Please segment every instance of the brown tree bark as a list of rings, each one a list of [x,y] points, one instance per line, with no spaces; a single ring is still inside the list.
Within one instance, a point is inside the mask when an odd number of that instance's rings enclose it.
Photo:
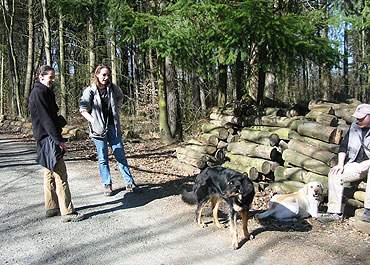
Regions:
[[[330,167],[325,164],[325,163],[294,151],[289,149],[288,149],[283,152],[282,156],[285,161],[291,164],[308,170],[318,174],[324,175],[328,175],[330,168]]]

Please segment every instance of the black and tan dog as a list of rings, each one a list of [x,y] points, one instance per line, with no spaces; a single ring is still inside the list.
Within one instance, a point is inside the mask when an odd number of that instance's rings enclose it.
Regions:
[[[218,166],[204,169],[196,178],[191,191],[183,191],[182,196],[183,201],[189,204],[197,204],[196,215],[196,222],[202,227],[206,226],[204,224],[202,212],[206,204],[210,201],[212,206],[213,218],[213,222],[218,227],[222,227],[218,219],[218,211],[219,205],[222,200],[225,200],[229,207],[230,230],[232,235],[232,246],[235,250],[239,247],[236,222],[237,220],[237,213],[240,213],[242,219],[244,238],[248,240],[250,237],[248,229],[249,210],[255,194],[253,184],[247,175],[242,174],[236,171]]]

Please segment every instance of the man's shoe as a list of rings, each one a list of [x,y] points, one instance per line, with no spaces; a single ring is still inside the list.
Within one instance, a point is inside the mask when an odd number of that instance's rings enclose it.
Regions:
[[[70,222],[77,222],[85,219],[86,217],[85,215],[77,213],[76,211],[75,213],[73,213],[65,215],[62,216],[62,221],[63,223]]]
[[[110,184],[105,184],[104,187],[104,195],[107,196],[111,196],[112,194],[112,185]]]
[[[53,208],[55,209],[50,209],[46,210],[45,216],[47,217],[47,218],[56,216],[60,215],[60,211],[59,208]]]
[[[365,207],[364,212],[360,219],[363,221],[368,222],[370,222],[370,209],[366,209]]]
[[[321,216],[317,218],[318,221],[324,223],[336,221],[342,221],[343,219],[343,218],[342,214],[334,213],[325,213],[327,214],[322,214]]]

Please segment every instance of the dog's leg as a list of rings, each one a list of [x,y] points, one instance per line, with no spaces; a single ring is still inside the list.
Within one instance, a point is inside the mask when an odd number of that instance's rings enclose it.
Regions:
[[[243,227],[244,239],[248,240],[252,238],[250,234],[249,235],[248,227],[249,215],[249,211],[247,210],[242,210],[240,213],[241,215]]]
[[[232,245],[233,249],[237,249],[239,246],[238,242],[237,229],[236,223],[237,219],[237,215],[235,211],[232,209],[230,209],[230,230],[232,238]]]
[[[213,217],[213,223],[217,226],[215,227],[221,228],[223,227],[219,221],[218,218],[218,212],[220,201],[220,199],[218,198],[213,197],[211,200]]]
[[[198,204],[196,211],[196,221],[198,225],[202,228],[204,228],[206,226],[204,222],[202,212],[203,212],[204,204]]]

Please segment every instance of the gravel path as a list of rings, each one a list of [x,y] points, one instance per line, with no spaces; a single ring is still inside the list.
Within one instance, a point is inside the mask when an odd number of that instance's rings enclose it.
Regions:
[[[123,185],[115,170],[114,187],[117,191],[113,197],[103,197],[97,172],[96,162],[83,160],[67,162],[70,186],[75,207],[90,218],[78,223],[61,223],[60,217],[44,218],[41,168],[34,163],[34,144],[0,138],[0,264],[169,264],[316,264],[370,264],[370,236],[352,230],[347,224],[324,226],[312,221],[298,226],[279,226],[272,224],[264,226],[254,220],[250,221],[250,230],[255,236],[254,240],[247,242],[234,252],[230,245],[230,237],[228,229],[217,229],[211,225],[203,229],[198,228],[194,222],[194,207],[182,203],[176,186],[173,192],[169,192],[170,183],[143,184],[143,193],[137,194],[124,192]]]

